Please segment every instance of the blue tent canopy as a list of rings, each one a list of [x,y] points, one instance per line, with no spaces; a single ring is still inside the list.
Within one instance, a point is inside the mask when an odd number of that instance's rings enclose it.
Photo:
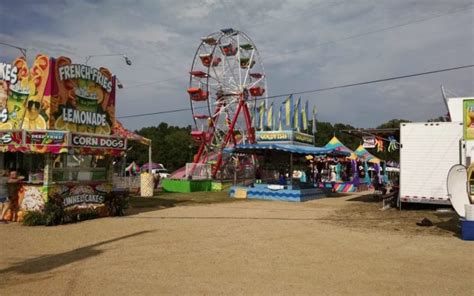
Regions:
[[[257,151],[268,150],[274,150],[287,152],[292,153],[310,155],[332,155],[349,156],[351,153],[343,151],[338,151],[334,149],[323,148],[319,147],[307,146],[287,144],[272,144],[260,143],[258,144],[239,144],[232,148],[225,148],[223,153],[253,153]]]

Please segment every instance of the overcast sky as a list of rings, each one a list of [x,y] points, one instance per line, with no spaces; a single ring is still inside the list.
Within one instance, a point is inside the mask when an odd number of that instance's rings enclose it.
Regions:
[[[265,67],[269,96],[453,67],[474,64],[474,6],[472,0],[287,0],[210,0],[192,1],[174,0],[160,1],[156,0],[38,1],[5,0],[0,2],[0,41],[28,48],[28,57],[31,61],[39,51],[54,56],[69,55],[75,63],[82,63],[87,55],[118,53],[126,53],[134,64],[128,67],[120,57],[96,57],[89,60],[90,65],[107,67],[118,76],[125,88],[118,91],[117,110],[119,116],[189,107],[189,99],[186,90],[189,79],[188,72],[201,37],[223,28],[232,27],[248,34],[259,50]],[[349,123],[358,127],[372,127],[394,118],[421,121],[447,113],[440,92],[441,84],[457,96],[474,96],[474,69],[461,70],[407,79],[303,95],[302,98],[317,106],[319,120]],[[158,124],[163,121],[173,125],[186,125],[192,122],[190,111],[171,114],[123,119],[124,126],[133,129]],[[16,50],[0,45],[0,61],[10,61],[19,54]]]

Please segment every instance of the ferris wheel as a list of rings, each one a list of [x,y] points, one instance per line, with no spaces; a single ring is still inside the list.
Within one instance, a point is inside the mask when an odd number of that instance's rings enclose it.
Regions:
[[[199,148],[194,160],[195,164],[213,162],[212,176],[215,177],[223,165],[223,150],[239,143],[255,143],[255,137],[254,121],[256,110],[256,99],[266,99],[266,79],[261,58],[254,43],[245,33],[230,28],[221,30],[202,38],[194,56],[190,73],[189,87],[187,91],[189,94],[192,113],[195,124],[195,128],[190,135],[199,143]]]

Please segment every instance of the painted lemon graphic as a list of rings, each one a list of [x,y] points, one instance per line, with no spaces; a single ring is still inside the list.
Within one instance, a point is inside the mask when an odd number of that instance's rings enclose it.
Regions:
[[[111,133],[111,129],[109,124],[107,122],[105,126],[100,126],[96,128],[96,133],[101,134],[109,134]]]
[[[78,125],[77,127],[77,131],[83,133],[95,133],[95,127],[87,125]]]
[[[65,130],[67,126],[67,123],[61,118],[60,118],[55,121],[55,129],[60,130]]]
[[[37,130],[45,130],[46,128],[46,122],[42,116],[39,116],[32,120],[26,117],[25,117],[23,121],[22,128],[26,129]]]
[[[62,119],[64,118],[60,118],[55,121],[55,129],[58,130],[76,131],[77,131],[77,128],[75,124],[66,122]]]
[[[5,122],[7,123],[0,123],[0,129],[3,129],[1,130],[5,129],[5,130],[9,129],[13,129],[13,127],[11,123],[9,122]]]

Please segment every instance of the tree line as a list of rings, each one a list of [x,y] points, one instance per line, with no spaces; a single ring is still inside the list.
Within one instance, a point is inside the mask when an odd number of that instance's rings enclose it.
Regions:
[[[163,164],[171,172],[182,167],[188,162],[192,162],[193,157],[198,148],[198,144],[193,139],[190,134],[192,129],[191,126],[184,127],[170,126],[166,123],[162,122],[157,126],[144,127],[134,132],[152,140],[152,161]],[[344,123],[317,122],[317,131],[315,134],[315,146],[321,147],[328,143],[331,138],[335,136],[345,145],[354,151],[362,142],[361,138],[342,131],[356,129],[355,127]],[[138,144],[129,143],[132,147],[127,154],[126,163],[134,161],[140,165],[148,162],[148,147]],[[376,149],[367,149],[370,153],[384,160],[399,162],[399,149],[388,153],[387,148],[389,143],[385,141],[385,148],[383,152],[377,152]],[[377,129],[390,128],[400,128],[400,123],[409,121],[401,119],[393,119],[376,127]],[[428,121],[445,121],[444,117],[431,119]],[[393,136],[399,142],[399,132],[395,132]]]

